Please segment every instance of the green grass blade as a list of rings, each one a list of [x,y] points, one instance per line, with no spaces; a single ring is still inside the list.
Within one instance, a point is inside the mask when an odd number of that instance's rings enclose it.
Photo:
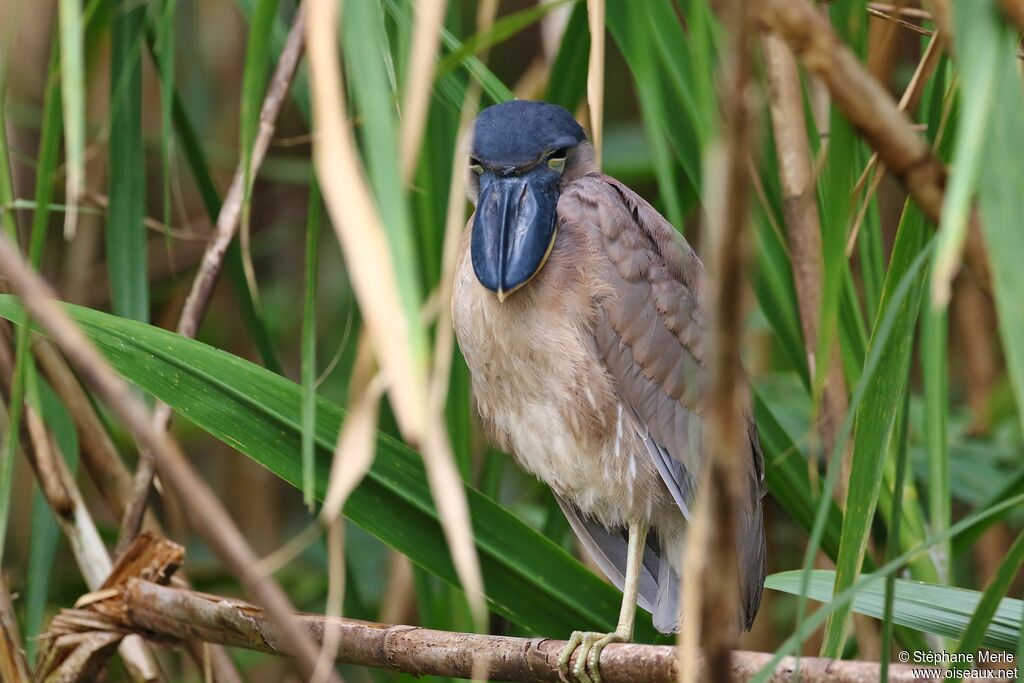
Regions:
[[[172,115],[175,131],[184,157],[198,190],[208,217],[212,223],[216,222],[221,206],[221,199],[214,183],[205,154],[188,114],[175,91],[172,100]],[[264,365],[273,372],[280,374],[281,368],[270,332],[251,295],[246,277],[238,244],[236,239],[229,247],[225,260],[225,266],[238,301],[240,315],[259,352]],[[156,57],[155,31],[147,31],[147,39],[151,50]]]
[[[85,142],[86,134],[85,111],[85,90],[86,86],[83,41],[84,30],[81,0],[59,0],[59,23],[61,66],[62,98],[64,113],[64,127],[66,175],[66,194],[71,208],[65,215],[65,235],[74,234],[77,215],[75,208],[85,187]]]
[[[954,638],[962,637],[968,627],[972,615],[985,596],[977,591],[900,579],[896,579],[893,606],[894,623],[928,633]],[[997,605],[992,622],[984,632],[981,641],[982,646],[1002,650],[1011,650],[1015,647],[1021,627],[1021,613],[1022,601],[1004,597]],[[858,583],[852,601],[853,611],[880,619],[884,613],[885,591],[882,573],[891,574],[895,563],[887,563],[879,572],[864,575]],[[814,570],[807,595],[816,601],[827,603],[833,599],[834,572],[826,570]],[[799,593],[800,579],[799,572],[785,572],[769,576],[765,583],[767,588],[795,595]],[[835,610],[831,603],[826,609]]]
[[[986,19],[998,26],[992,38],[999,48],[997,91],[998,96],[992,107],[988,124],[984,126],[987,136],[985,160],[978,189],[984,235],[990,259],[1000,338],[1006,358],[1007,370],[1021,425],[1024,430],[1024,308],[1021,304],[1021,294],[1024,290],[1024,270],[1021,266],[1024,249],[1024,234],[1019,221],[1024,213],[1024,167],[1018,154],[1024,134],[1024,99],[1016,55],[1019,41],[1016,33],[996,18],[994,3],[981,2]]]
[[[111,132],[109,142],[109,204],[106,230],[108,273],[110,284],[112,308],[116,314],[142,321],[149,320],[149,293],[147,259],[147,232],[143,222],[145,214],[146,180],[142,128],[142,90],[141,43],[146,7],[132,0],[122,0],[113,4],[111,11],[111,63],[110,92]]]
[[[15,202],[11,173],[9,148],[7,140],[6,99],[5,69],[0,66],[0,224],[6,236],[17,242],[18,234],[15,209],[11,208]],[[14,450],[10,448],[4,438],[4,443],[0,444],[0,560],[2,560],[5,542],[13,476]]]
[[[245,454],[297,488],[301,486],[301,386],[235,356],[165,330],[85,308],[68,305],[66,309],[121,374],[144,391],[165,402],[192,423]],[[472,487],[466,490],[491,609],[533,633],[562,637],[573,629],[610,630],[619,611],[620,593],[590,572],[561,549]],[[375,462],[368,475],[351,496],[344,512],[351,520],[451,586],[458,583],[427,484],[421,457],[393,438],[379,434]],[[319,500],[326,491],[332,450],[344,412],[335,404],[318,397],[316,427],[316,495]],[[0,296],[0,316],[23,323],[24,315],[13,296]],[[648,615],[640,612],[637,624],[637,639],[648,643],[655,635]]]
[[[301,336],[302,432],[301,446],[303,477],[302,491],[305,504],[311,508],[314,504],[315,476],[314,463],[315,451],[316,389],[317,366],[316,345],[316,294],[319,236],[321,220],[320,195],[314,173],[310,181],[306,235],[304,304]]]
[[[42,126],[36,170],[35,197],[36,208],[33,213],[28,258],[33,267],[38,268],[41,262],[50,213],[49,206],[53,194],[62,132],[61,117],[62,101],[59,77],[58,52],[55,46],[51,53],[45,97]],[[15,363],[8,408],[8,420],[0,454],[0,559],[3,555],[10,505],[10,487],[12,482],[13,464],[19,441],[27,375],[34,370],[30,348],[30,333],[26,327],[17,329],[15,344]]]
[[[577,3],[581,0],[554,0],[545,3],[532,6],[507,15],[494,22],[489,31],[474,34],[465,40],[460,47],[448,53],[436,67],[436,78],[440,78],[461,66],[467,58],[485,51],[511,38],[541,19],[554,9],[570,2]]]
[[[173,128],[173,113],[176,49],[175,27],[177,0],[163,0],[156,27],[155,49],[156,61],[160,76],[161,138],[160,142],[162,174],[163,226],[172,226],[172,190],[171,186],[172,174],[172,161],[174,141]]]
[[[342,43],[346,60],[348,81],[354,93],[353,104],[363,122],[360,130],[363,143],[363,154],[370,182],[389,242],[401,301],[410,324],[408,341],[414,360],[423,367],[427,362],[428,344],[423,324],[418,324],[422,295],[421,270],[416,255],[406,193],[400,178],[398,162],[398,133],[394,93],[380,85],[389,82],[386,69],[383,17],[377,1],[346,4],[344,10]]]
[[[578,3],[573,8],[563,34],[559,49],[551,68],[544,95],[544,100],[562,106],[574,112],[585,94],[590,38],[587,22],[586,7],[584,3]]]
[[[905,396],[904,402],[897,431],[898,435],[895,447],[896,454],[896,467],[893,508],[889,518],[890,535],[887,541],[886,559],[890,561],[897,556],[900,546],[900,534],[893,531],[901,529],[902,494],[908,459],[909,396]],[[883,617],[883,625],[881,641],[881,681],[888,683],[888,669],[891,658],[891,648],[893,637],[893,614],[895,591],[895,575],[891,574],[886,578]]]
[[[988,0],[976,2],[953,2],[957,29],[954,35],[962,81],[960,114],[958,120],[951,173],[944,193],[937,245],[936,262],[931,281],[932,306],[945,308],[948,302],[952,281],[959,267],[961,254],[967,234],[974,195],[981,177],[982,162],[985,157],[985,143],[994,100],[999,85],[1000,41],[998,37],[998,24],[994,18],[995,3]],[[1016,163],[1005,170],[1018,167]]]
[[[913,282],[912,292],[899,303],[893,333],[885,341],[885,352],[877,372],[861,379],[867,381],[863,403],[857,406],[849,487],[836,573],[836,593],[840,592],[854,584],[862,566],[883,476],[886,448],[891,437],[895,415],[906,390],[914,331],[923,278],[919,277]],[[884,319],[894,301],[894,294],[906,274],[923,253],[924,221],[919,211],[907,203],[895,244],[880,311],[880,320]],[[849,607],[837,610],[829,619],[822,647],[822,656],[836,658],[842,655]],[[877,348],[881,341],[878,337],[879,325],[872,332],[871,345]]]

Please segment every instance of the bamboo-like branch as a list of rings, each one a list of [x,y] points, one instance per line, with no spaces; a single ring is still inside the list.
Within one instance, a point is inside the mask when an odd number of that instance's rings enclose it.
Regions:
[[[487,678],[494,681],[557,682],[559,678],[557,659],[565,641],[538,638],[530,639],[439,631],[410,626],[382,624],[349,619],[300,614],[295,619],[308,636],[320,643],[328,630],[338,630],[341,636],[334,656],[337,662],[389,669],[413,674],[470,678],[475,658],[483,654],[488,663]],[[56,617],[47,636],[54,637],[101,632],[138,632],[166,643],[185,638],[196,638],[224,645],[281,655],[291,654],[274,623],[258,608],[238,600],[167,587],[139,579],[130,579],[121,591],[89,605],[86,609],[66,610]],[[677,674],[675,647],[613,643],[601,653],[601,672],[604,683],[674,683]],[[806,683],[866,683],[879,680],[879,665],[871,662],[800,658],[800,679]],[[747,681],[768,662],[772,654],[740,651],[731,654],[730,665],[734,680]],[[914,678],[909,666],[891,665],[888,679],[894,683],[924,682],[931,679]],[[790,681],[798,663],[790,656],[782,661],[769,681],[779,683]]]
[[[811,152],[808,140],[799,70],[793,53],[779,36],[769,34],[763,38],[765,66],[769,88],[769,103],[783,196],[783,211],[786,225],[799,313],[810,375],[815,376],[821,305],[823,257],[820,220]],[[821,398],[819,431],[822,449],[826,453],[831,453],[837,440],[837,434],[848,410],[848,402],[841,362],[837,351],[826,349],[827,376]],[[843,481],[848,480],[850,448],[841,453]],[[841,500],[846,486],[838,487]]]
[[[9,592],[2,574],[0,574],[0,680],[9,683],[29,683],[28,668],[22,647],[22,643]]]
[[[245,191],[245,164],[240,161],[220,210],[214,234],[208,244],[179,319],[177,332],[186,337],[194,337],[207,308],[215,284],[221,270],[226,252],[237,230]],[[254,177],[264,158],[274,132],[276,121],[284,102],[304,49],[305,5],[301,3],[295,16],[285,45],[261,107],[258,130],[251,155],[250,177]],[[122,517],[118,545],[118,553],[133,539],[140,529],[155,475],[155,464],[151,453],[142,451],[133,481],[132,496]],[[166,430],[171,414],[170,408],[161,402],[155,406],[153,422],[157,430]]]
[[[818,76],[828,89],[836,106],[878,153],[880,159],[900,180],[928,218],[937,224],[941,211],[946,173],[944,166],[932,153],[926,141],[917,134],[907,116],[899,110],[889,93],[874,79],[826,21],[807,0],[764,0],[760,5],[760,17],[769,29],[781,36],[801,59],[808,70]]]
[[[26,263],[15,245],[5,236],[0,236],[0,274],[6,276],[13,290],[19,294],[28,312],[55,341],[84,380],[131,432],[140,448],[153,452],[160,474],[176,494],[188,497],[191,503],[185,511],[193,527],[241,582],[249,594],[266,607],[275,620],[284,625],[282,633],[298,656],[299,667],[307,677],[315,669],[317,649],[303,634],[292,627],[291,604],[284,592],[272,577],[261,576],[254,570],[259,560],[216,496],[191,465],[177,443],[165,431],[154,429],[151,416],[142,401],[112,368],[54,299],[53,290]]]

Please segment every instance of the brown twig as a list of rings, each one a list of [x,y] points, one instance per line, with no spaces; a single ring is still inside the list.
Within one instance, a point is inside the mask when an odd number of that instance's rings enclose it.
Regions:
[[[220,272],[227,249],[237,230],[245,192],[245,165],[240,161],[220,210],[214,234],[209,242],[181,314],[177,328],[177,333],[190,338],[194,337],[207,308],[215,284]],[[284,102],[304,49],[305,5],[301,3],[295,16],[285,45],[261,107],[258,130],[251,155],[250,174],[254,177],[264,158],[274,132],[276,121]],[[141,452],[133,482],[132,496],[123,516],[117,548],[119,553],[139,531],[152,486],[155,470],[152,453]],[[154,424],[158,430],[165,431],[172,412],[166,404],[158,403],[154,411]]]
[[[340,630],[341,638],[334,655],[337,662],[389,669],[418,675],[469,678],[475,655],[487,653],[489,681],[559,682],[557,659],[565,641],[468,634],[301,614],[295,620],[310,638],[320,642],[326,630]],[[78,610],[64,610],[52,623],[50,635],[139,632],[164,642],[192,636],[229,646],[282,655],[291,654],[274,623],[261,610],[242,601],[168,587],[133,578],[118,593]],[[601,672],[604,683],[667,683],[676,681],[675,655],[673,647],[632,644],[611,644],[601,654]],[[800,659],[800,679],[806,683],[866,683],[879,680],[879,665],[871,662],[805,658]],[[731,653],[730,669],[735,680],[747,681],[771,659],[772,654],[740,651]],[[796,667],[796,658],[786,657],[769,680],[775,683],[790,682]],[[930,680],[913,677],[909,666],[891,665],[888,679],[894,683]]]
[[[760,6],[760,16],[767,27],[785,39],[810,72],[816,74],[827,87],[836,106],[878,153],[881,160],[900,180],[928,218],[937,223],[940,216],[946,175],[945,167],[932,153],[927,143],[913,129],[911,122],[899,109],[887,91],[873,78],[827,22],[807,0],[765,0]]]
[[[283,591],[273,578],[258,575],[253,569],[258,559],[216,496],[193,468],[176,442],[162,430],[155,429],[148,411],[141,400],[111,367],[57,303],[49,286],[26,264],[19,251],[6,236],[0,236],[0,273],[6,276],[13,289],[19,293],[30,315],[48,332],[83,379],[132,433],[141,450],[148,449],[153,455],[161,475],[173,491],[190,500],[186,513],[192,525],[230,570],[236,574],[247,592],[266,608],[275,621],[283,625],[282,636],[297,655],[300,670],[308,677],[316,666],[316,646],[291,626],[291,604]]]
[[[29,683],[28,666],[22,646],[22,642],[7,585],[1,573],[0,576],[0,680],[9,683]]]
[[[1024,0],[1000,0],[1000,7],[1005,14],[1016,26],[1020,32],[1024,33]]]
[[[139,636],[127,633],[94,632],[68,639],[54,638],[45,633],[41,639],[42,644],[34,680],[47,682],[90,681],[95,679],[119,642],[124,646],[123,638],[130,637],[137,640]],[[164,584],[180,566],[184,555],[184,549],[179,545],[147,532],[139,536],[109,573],[102,585],[76,602],[75,608],[84,614],[83,608],[119,593],[120,588],[130,579],[139,578]],[[79,623],[88,624],[93,620],[86,618]]]

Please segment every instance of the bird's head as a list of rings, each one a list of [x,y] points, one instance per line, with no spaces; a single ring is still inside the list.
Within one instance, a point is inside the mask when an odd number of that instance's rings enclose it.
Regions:
[[[475,121],[469,160],[469,195],[476,205],[471,238],[471,260],[477,279],[502,301],[529,281],[543,266],[555,242],[557,204],[560,191],[566,182],[593,169],[593,157],[583,129],[565,108],[543,102],[514,100],[492,106],[482,111]]]

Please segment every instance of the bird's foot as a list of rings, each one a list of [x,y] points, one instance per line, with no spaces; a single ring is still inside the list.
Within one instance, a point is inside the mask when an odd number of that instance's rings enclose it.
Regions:
[[[599,668],[601,651],[609,644],[616,642],[627,642],[629,638],[617,632],[605,633],[594,632],[574,631],[560,654],[558,662],[560,675],[563,681],[567,683],[601,683],[601,677]],[[570,674],[570,664],[573,654],[578,651],[578,656]]]

